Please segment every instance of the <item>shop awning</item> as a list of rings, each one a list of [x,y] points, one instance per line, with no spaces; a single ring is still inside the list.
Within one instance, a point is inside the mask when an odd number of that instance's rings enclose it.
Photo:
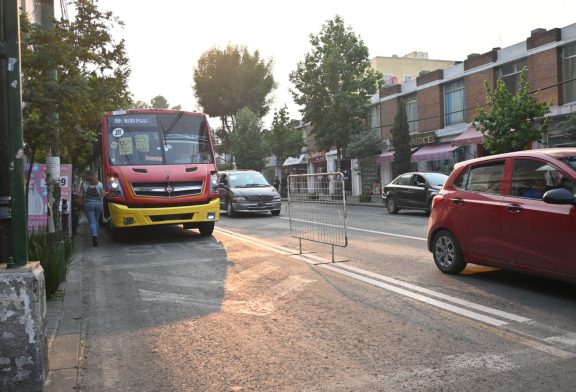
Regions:
[[[445,144],[427,145],[422,147],[411,156],[411,161],[415,162],[422,161],[432,161],[437,160],[448,159],[453,158],[453,151],[459,146],[453,146],[449,143],[443,143]]]
[[[383,162],[390,161],[394,160],[394,151],[392,150],[393,151],[388,151],[383,153],[379,155],[378,160],[378,162]]]
[[[474,144],[479,144],[483,142],[483,137],[482,133],[473,127],[469,127],[468,129],[459,135],[451,141],[452,146],[458,146]]]
[[[283,165],[284,166],[291,166],[295,165],[304,164],[307,162],[307,154],[301,154],[298,158],[292,157],[287,158],[284,162]]]

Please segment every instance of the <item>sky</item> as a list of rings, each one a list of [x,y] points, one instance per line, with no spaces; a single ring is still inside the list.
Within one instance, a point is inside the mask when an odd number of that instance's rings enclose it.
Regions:
[[[165,96],[171,106],[181,105],[184,110],[203,110],[197,104],[193,91],[193,71],[201,54],[214,47],[223,49],[229,44],[246,46],[250,52],[259,51],[262,59],[273,60],[273,73],[278,86],[274,93],[274,101],[271,112],[264,120],[264,125],[269,127],[273,111],[287,105],[291,118],[300,119],[299,107],[294,103],[290,90],[289,74],[312,48],[310,44],[310,34],[318,35],[326,22],[339,14],[369,49],[369,57],[403,55],[415,51],[428,52],[429,59],[464,61],[470,53],[484,53],[495,47],[507,47],[525,40],[535,28],[560,28],[576,23],[576,0],[417,0],[393,1],[292,0],[288,1],[266,0],[213,0],[209,1],[185,0],[97,0],[100,11],[110,11],[126,25],[113,30],[114,40],[125,39],[132,72],[128,83],[134,99],[148,102],[157,95]]]

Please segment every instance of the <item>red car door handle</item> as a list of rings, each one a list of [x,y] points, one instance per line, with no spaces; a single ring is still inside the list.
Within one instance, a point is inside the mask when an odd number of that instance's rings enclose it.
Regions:
[[[508,204],[507,206],[506,204],[506,209],[511,212],[517,213],[522,211],[523,209],[520,205],[516,204]]]
[[[463,204],[464,202],[464,200],[460,198],[454,198],[456,199],[452,199],[452,203],[458,205]]]

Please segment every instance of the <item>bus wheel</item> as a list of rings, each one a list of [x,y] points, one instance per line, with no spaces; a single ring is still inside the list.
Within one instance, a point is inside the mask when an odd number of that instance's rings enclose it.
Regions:
[[[202,236],[211,236],[213,232],[215,225],[215,223],[213,222],[204,222],[199,224],[199,231]]]

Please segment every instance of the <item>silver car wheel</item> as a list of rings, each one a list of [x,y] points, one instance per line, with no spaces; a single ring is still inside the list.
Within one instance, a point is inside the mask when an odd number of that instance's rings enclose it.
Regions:
[[[465,261],[457,239],[452,233],[447,230],[441,230],[435,235],[432,248],[435,263],[442,272],[450,274],[458,274],[467,266]]]
[[[441,236],[436,242],[434,251],[439,264],[444,268],[448,269],[454,264],[455,258],[455,250],[454,245],[450,238],[445,236]]]

